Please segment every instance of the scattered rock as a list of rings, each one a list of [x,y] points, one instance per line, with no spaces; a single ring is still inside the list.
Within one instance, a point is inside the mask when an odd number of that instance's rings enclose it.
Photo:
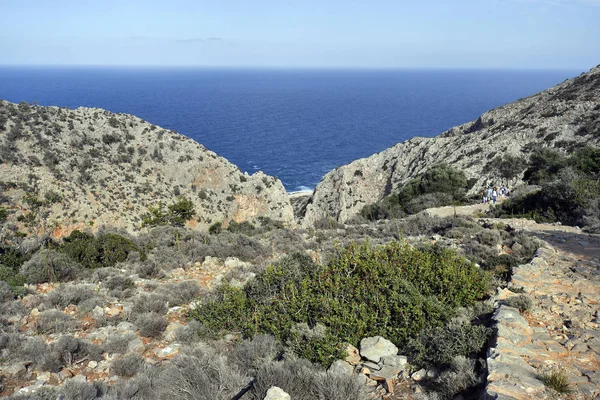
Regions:
[[[374,362],[378,363],[382,357],[389,355],[395,355],[398,353],[398,349],[393,343],[386,339],[380,336],[374,336],[376,337],[365,338],[361,340],[360,345],[360,354],[362,357]]]
[[[274,386],[267,391],[266,396],[263,400],[291,400],[291,398],[289,394],[284,391],[281,388]]]
[[[360,363],[361,359],[359,351],[356,347],[350,344],[347,344],[345,351],[347,355],[345,359],[346,362],[352,365],[356,365]]]
[[[344,375],[349,375],[353,374],[354,370],[353,366],[347,362],[343,360],[337,360],[329,367],[328,371],[334,373]]]

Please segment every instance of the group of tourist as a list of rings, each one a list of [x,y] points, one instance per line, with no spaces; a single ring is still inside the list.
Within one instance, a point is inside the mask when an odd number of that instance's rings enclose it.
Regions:
[[[502,198],[509,196],[510,192],[508,188],[503,185],[498,189],[498,187],[487,186],[487,188],[483,188],[481,193],[482,197],[482,203],[486,203],[491,202],[495,204],[499,197]]]

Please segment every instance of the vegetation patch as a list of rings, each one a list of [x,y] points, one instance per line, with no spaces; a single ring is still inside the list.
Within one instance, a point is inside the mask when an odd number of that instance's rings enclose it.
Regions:
[[[296,344],[296,351],[310,360],[326,365],[341,356],[342,341],[357,344],[364,337],[380,335],[402,346],[428,327],[440,326],[450,319],[456,308],[470,305],[483,298],[488,287],[488,277],[483,271],[454,251],[437,247],[415,248],[403,243],[396,242],[376,247],[366,242],[362,244],[352,244],[344,249],[338,249],[336,256],[327,264],[315,265],[310,257],[298,253],[270,266],[244,287],[240,288],[225,285],[220,288],[214,297],[192,312],[192,317],[200,321],[208,332],[216,334],[228,331],[237,332],[248,338],[262,332],[270,334],[285,342]]]
[[[410,214],[414,214],[428,208],[449,205],[463,202],[468,189],[473,185],[473,181],[468,181],[463,171],[447,165],[441,164],[430,168],[424,173],[405,184],[398,193],[391,194],[377,203],[364,207],[360,214],[365,218],[372,221],[381,219],[400,218]]]

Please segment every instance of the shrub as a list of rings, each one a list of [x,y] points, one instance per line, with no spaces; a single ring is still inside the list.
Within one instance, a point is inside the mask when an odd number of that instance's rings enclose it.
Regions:
[[[121,291],[133,288],[134,287],[134,283],[132,279],[128,277],[121,275],[115,275],[109,277],[104,285],[110,290],[117,290]]]
[[[131,252],[137,252],[141,254],[142,260],[145,260],[145,253],[141,252],[134,242],[127,238],[117,234],[109,233],[103,234],[96,237],[92,235],[75,230],[67,238],[63,239],[63,243],[58,248],[58,250],[68,254],[72,259],[89,268],[113,267],[116,263],[125,261]]]
[[[482,359],[478,361],[460,356],[456,356],[452,361],[451,365],[432,380],[428,385],[434,389],[435,393],[439,393],[443,399],[452,399],[467,389],[475,387],[483,381],[483,375],[476,372],[483,369],[478,364],[484,363]]]
[[[361,215],[368,220],[399,218],[407,214],[414,214],[426,208],[450,205],[457,201],[462,201],[472,182],[468,182],[463,171],[441,164],[432,167],[400,188],[399,192],[388,196],[376,204],[367,206],[361,211]]]
[[[103,390],[99,387],[99,383],[97,384],[89,382],[84,382],[72,380],[68,380],[64,385],[62,389],[64,396],[64,400],[94,400],[101,396]]]
[[[466,323],[455,326],[451,324],[444,327],[438,327],[428,328],[420,334],[417,338],[410,340],[406,348],[407,353],[411,358],[410,362],[418,367],[428,367],[439,368],[450,367],[457,356],[469,357],[480,352],[486,344],[492,333],[492,329],[482,326],[474,326]]]
[[[199,333],[201,329],[201,325],[198,321],[192,320],[184,326],[177,328],[175,332],[175,337],[177,342],[187,344],[191,344],[200,340]]]
[[[56,310],[48,310],[41,313],[37,319],[36,324],[37,332],[41,334],[62,333],[74,327],[74,322],[70,316],[60,311]]]
[[[8,216],[8,211],[6,208],[0,207],[0,223],[4,222],[7,220]]]
[[[136,273],[142,278],[149,279],[153,278],[154,279],[160,279],[165,276],[165,272],[160,267],[157,263],[151,261],[147,261],[140,264],[136,269]]]
[[[546,372],[540,375],[539,379],[548,387],[559,393],[568,393],[573,392],[570,383],[569,378],[565,371],[561,369],[554,369],[554,370]]]
[[[139,329],[140,335],[147,337],[158,337],[167,328],[168,322],[166,318],[162,315],[153,312],[150,312],[139,315],[136,319],[135,322]]]
[[[70,305],[77,305],[82,302],[87,301],[95,297],[95,293],[91,285],[74,285],[68,284],[56,287],[54,290],[47,295],[46,302],[52,307],[57,307],[64,308]]]
[[[149,215],[146,215],[143,219],[143,226],[150,226],[150,227],[162,225],[184,226],[186,221],[190,220],[194,217],[196,213],[194,205],[190,199],[180,196],[176,202],[168,206],[166,212],[164,209],[163,203],[160,203],[156,206],[152,206],[148,207]]]
[[[131,377],[137,374],[140,369],[144,363],[144,359],[140,356],[136,354],[128,354],[121,358],[117,359],[112,363],[111,368],[111,372],[118,376],[125,377]]]
[[[127,351],[129,342],[137,337],[132,333],[128,334],[115,334],[108,337],[106,341],[103,345],[103,350],[110,354],[116,354],[114,353],[122,354]]]
[[[212,235],[217,235],[221,233],[222,231],[222,223],[220,222],[216,222],[209,227],[209,233]]]
[[[140,314],[144,313],[151,312],[163,315],[167,313],[168,309],[167,302],[165,298],[161,295],[152,293],[153,294],[141,294],[135,301],[132,311],[133,314]]]
[[[251,223],[247,221],[240,222],[240,223],[233,221],[231,221],[227,229],[229,232],[242,234],[246,235],[251,236],[256,233],[257,230],[255,226]]]
[[[23,275],[11,268],[0,265],[0,281],[4,281],[9,285],[14,296],[23,296],[26,292],[24,285],[26,283],[26,279]]]
[[[82,267],[66,255],[49,249],[41,249],[28,261],[22,266],[21,271],[27,282],[35,284],[47,282],[62,282],[74,279],[77,275],[77,270]]]
[[[529,296],[525,295],[518,295],[520,296],[511,297],[507,299],[505,301],[508,306],[516,308],[522,313],[526,311],[530,310],[533,304],[531,299]]]
[[[178,306],[189,303],[197,297],[200,292],[200,287],[197,281],[193,280],[190,280],[177,283],[172,283],[161,286],[160,291],[161,295],[166,299],[169,307]]]
[[[170,361],[160,373],[158,383],[156,387],[158,398],[167,398],[175,400],[228,400],[233,398],[246,386],[248,379],[242,370],[227,363],[227,359],[222,355],[217,354],[207,349],[197,349],[189,354],[180,354]]]
[[[69,367],[75,365],[77,365],[86,360],[93,361],[100,361],[102,358],[102,351],[100,347],[89,342],[75,338],[69,335],[59,337],[58,341],[51,345],[51,350],[59,361],[61,366]]]
[[[112,387],[111,385],[108,396],[105,396],[106,400],[161,400],[157,393],[157,387],[162,384],[159,379],[160,369],[146,364],[142,367],[140,372],[135,376],[130,379],[117,381]],[[165,397],[170,399],[170,396]]]
[[[11,286],[9,284],[2,280],[0,280],[0,303],[6,302],[14,299],[15,295],[13,291]]]
[[[366,393],[366,387],[354,376],[329,373],[324,372],[316,365],[302,359],[266,363],[257,371],[253,388],[251,392],[252,399],[257,400],[264,399],[269,388],[273,386],[280,387],[295,400],[310,400],[317,399],[340,400],[350,399],[365,400],[369,398]]]
[[[321,323],[326,329],[313,339],[313,346],[300,347],[302,354],[326,365],[335,359],[343,341],[356,344],[364,337],[380,335],[398,344],[405,344],[409,338],[417,336],[425,327],[439,325],[449,318],[454,307],[471,305],[485,294],[487,287],[487,275],[453,251],[439,248],[416,249],[397,242],[375,248],[367,242],[361,245],[353,244],[342,250],[326,265],[314,265],[308,255],[294,255],[268,267],[242,289],[224,285],[200,307],[192,311],[191,315],[212,332],[229,331],[241,332],[246,338],[259,333],[270,334],[283,341],[299,342],[303,335],[295,329],[299,323],[314,325]],[[380,313],[372,313],[375,308]]]
[[[254,371],[260,367],[260,366],[273,360],[280,354],[284,347],[272,336],[259,334],[250,339],[246,339],[236,345],[229,359],[238,366],[243,371]]]

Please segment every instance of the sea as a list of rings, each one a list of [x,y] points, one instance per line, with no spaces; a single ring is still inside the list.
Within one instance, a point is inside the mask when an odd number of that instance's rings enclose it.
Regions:
[[[0,66],[0,99],[16,102],[26,101],[72,108],[83,107],[100,107],[114,112],[134,114],[154,124],[174,130],[197,141],[249,173],[261,170],[280,179],[289,192],[312,190],[328,171],[359,158],[366,157],[415,136],[432,137],[452,127],[475,119],[485,111],[533,94],[577,75],[584,71],[564,70],[357,70],[191,68],[109,67],[32,67]]]

